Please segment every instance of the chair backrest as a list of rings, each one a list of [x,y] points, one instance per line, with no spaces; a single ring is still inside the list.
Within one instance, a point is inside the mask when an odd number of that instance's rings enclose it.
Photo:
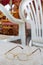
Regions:
[[[42,9],[41,0],[24,0],[20,3],[19,14],[20,12],[20,17],[25,21],[30,23],[31,25],[31,40],[34,42],[38,42],[43,43],[43,20]]]
[[[0,12],[1,10],[4,14],[11,22],[19,24],[23,23],[24,22],[20,19],[18,19],[14,17],[9,13],[11,12],[8,12],[6,8],[1,4],[0,5]]]
[[[19,33],[18,36],[9,36],[11,37],[6,40],[9,41],[9,40],[12,41],[19,39],[21,39],[22,46],[23,45],[27,45],[24,43],[26,43],[26,39],[25,30],[25,23],[22,19],[18,19],[12,16],[8,10],[7,12],[7,10],[1,3],[0,5],[0,11],[3,12],[3,13],[9,20],[10,21],[19,25],[19,31],[18,29]]]

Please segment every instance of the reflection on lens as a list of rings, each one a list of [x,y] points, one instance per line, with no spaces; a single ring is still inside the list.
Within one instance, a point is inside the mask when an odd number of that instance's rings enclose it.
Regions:
[[[8,53],[6,56],[7,59],[12,60],[14,59],[13,54]]]
[[[17,58],[19,59],[17,60],[23,61],[27,61],[28,60],[28,56],[24,53],[19,53],[21,54],[18,54]]]

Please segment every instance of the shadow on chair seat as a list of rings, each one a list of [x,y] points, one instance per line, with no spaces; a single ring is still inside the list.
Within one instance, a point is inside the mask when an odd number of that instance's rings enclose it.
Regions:
[[[21,39],[16,39],[18,40],[10,41],[10,42],[18,44],[21,44]]]

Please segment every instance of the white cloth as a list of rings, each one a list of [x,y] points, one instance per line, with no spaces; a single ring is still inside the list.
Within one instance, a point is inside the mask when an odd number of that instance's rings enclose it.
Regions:
[[[9,4],[8,4],[4,6],[6,7],[4,8],[6,8],[9,12],[11,8]],[[15,6],[13,3],[12,8]]]
[[[28,56],[28,60],[24,61],[20,61],[17,57],[12,59],[9,59],[5,57],[4,53],[8,51],[10,49],[18,45],[13,43],[7,42],[2,42],[1,40],[0,45],[0,65],[41,65],[41,59],[39,50],[37,50],[34,54],[33,53],[30,57]],[[27,54],[27,55],[33,52],[36,48],[37,47],[30,47],[26,46],[26,47],[23,48],[25,49],[20,49],[22,48],[18,47],[11,51],[12,54],[20,53],[23,53]],[[23,60],[24,58],[22,56],[22,54],[21,54],[20,58],[21,56]],[[12,58],[12,55],[10,55],[10,58]]]
[[[9,4],[5,5],[5,8],[9,11],[11,8]]]

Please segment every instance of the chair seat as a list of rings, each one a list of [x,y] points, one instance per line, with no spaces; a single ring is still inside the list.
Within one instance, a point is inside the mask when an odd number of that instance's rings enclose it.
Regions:
[[[34,42],[43,43],[43,38],[41,37],[36,37],[38,38],[34,38],[32,41]]]
[[[40,42],[33,42],[33,44],[31,45],[38,47],[43,48],[43,41],[42,43]]]
[[[0,49],[0,64],[3,65],[4,64],[5,65],[9,65],[7,64],[12,65],[18,65],[16,64],[20,65],[24,64],[22,65],[34,65],[35,62],[35,65],[41,64],[40,63],[40,53],[38,49],[34,54],[33,53],[30,57],[29,56],[27,61],[22,61],[17,59],[17,56],[15,59],[13,56],[14,59],[13,60],[7,59],[5,55],[3,54],[5,53],[10,49],[18,45],[12,43],[6,42],[5,44],[5,41],[3,45],[3,42],[1,42],[0,47],[1,51]],[[20,53],[18,54],[22,53],[23,50],[23,53],[28,54],[32,53],[32,52],[38,48],[34,47],[30,47],[26,46],[22,48],[25,48],[22,50],[21,48],[17,47],[17,48],[12,50],[11,53],[15,54]],[[24,59],[21,54],[19,57],[20,58],[22,59],[23,58]],[[13,57],[12,56],[10,57],[11,58]],[[25,57],[25,56],[24,55],[24,57]],[[21,57],[22,57],[22,58],[21,58]]]
[[[4,35],[0,35],[0,41],[13,41],[19,39],[21,38],[17,36],[12,36]]]

